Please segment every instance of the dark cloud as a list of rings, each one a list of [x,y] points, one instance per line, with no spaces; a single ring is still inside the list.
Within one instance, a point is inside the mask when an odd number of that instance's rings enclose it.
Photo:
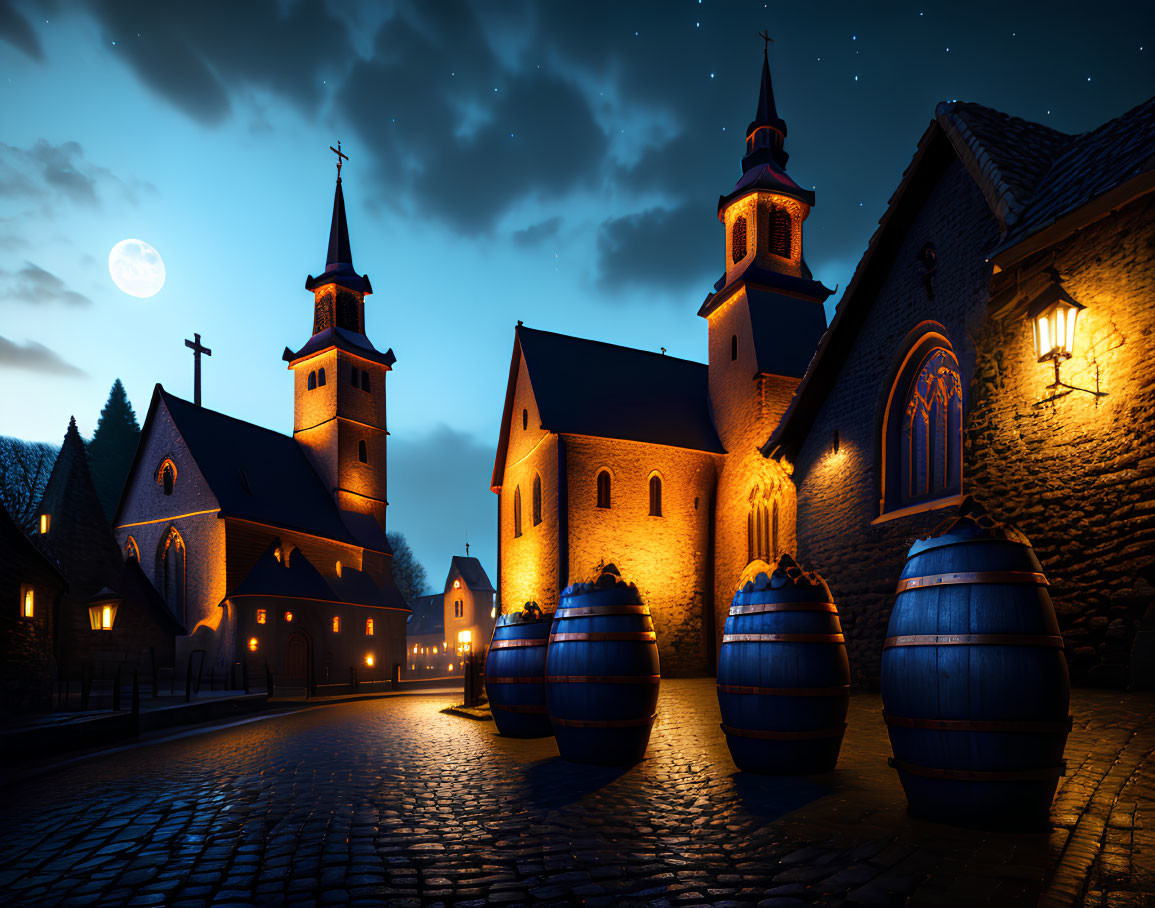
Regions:
[[[53,303],[63,303],[69,305],[90,305],[93,301],[88,297],[71,289],[59,277],[31,262],[26,260],[24,267],[15,272],[0,271],[0,300],[7,300],[34,305]]]
[[[325,75],[339,75],[352,51],[350,36],[344,24],[319,0],[299,0],[290,4],[276,0],[202,0],[196,3],[159,3],[154,0],[103,0],[92,7],[106,41],[110,43],[145,84],[193,118],[205,124],[219,123],[230,113],[232,93],[258,87],[282,96],[306,113],[315,112],[322,98]]]
[[[484,441],[441,424],[431,432],[419,436],[391,435],[389,445],[390,488],[389,530],[402,532],[427,572],[430,584],[437,589],[442,585],[452,554],[464,554],[464,543],[471,542],[471,554],[480,557],[491,579],[496,583],[496,497],[488,490],[494,457],[492,441]]]
[[[135,179],[126,182],[107,169],[88,160],[81,145],[73,140],[56,145],[41,138],[27,149],[0,143],[0,197],[42,200],[49,194],[81,205],[94,206],[99,205],[101,193],[114,190],[134,205],[141,191],[155,191],[152,185]]]
[[[0,368],[6,368],[59,375],[78,376],[86,376],[85,372],[63,359],[54,351],[34,341],[29,340],[23,346],[0,335]]]
[[[555,216],[516,231],[512,235],[512,239],[515,244],[522,247],[531,246],[558,234],[562,221],[561,216]]]
[[[613,287],[650,286],[672,289],[694,287],[705,290],[724,270],[718,248],[717,223],[710,217],[711,209],[700,205],[686,204],[674,209],[653,209],[603,222],[598,235],[598,250],[600,269],[598,281],[602,291]]]
[[[10,43],[31,58],[38,61],[42,61],[44,57],[42,48],[36,34],[28,22],[15,8],[11,0],[0,0],[0,38]]]

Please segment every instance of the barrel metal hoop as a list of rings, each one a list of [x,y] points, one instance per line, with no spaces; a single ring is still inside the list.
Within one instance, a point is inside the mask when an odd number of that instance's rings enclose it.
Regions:
[[[547,707],[544,705],[502,705],[491,702],[491,709],[497,709],[512,713],[527,714],[547,714]]]
[[[982,645],[1047,647],[1062,649],[1064,645],[1062,636],[1005,634],[963,634],[947,635],[903,635],[887,638],[884,643],[884,649],[895,647],[916,646]]]
[[[842,723],[830,728],[807,730],[764,730],[740,729],[721,723],[721,728],[726,734],[738,737],[762,740],[806,740],[842,737],[848,724]]]
[[[784,634],[761,633],[741,633],[737,634],[724,634],[722,643],[753,642],[815,643],[838,644],[844,644],[844,634]]]
[[[1065,721],[1051,722],[1008,720],[962,720],[902,717],[889,714],[884,710],[883,715],[887,725],[894,727],[951,731],[981,732],[1028,733],[1048,734],[1069,732],[1072,726],[1072,720],[1069,715]]]
[[[987,572],[956,572],[907,578],[900,581],[896,593],[942,585],[967,584],[1023,584],[1047,586],[1049,584],[1044,574],[1032,572],[1006,571],[991,571]]]
[[[741,694],[750,694],[768,696],[802,696],[806,697],[849,696],[849,684],[836,686],[815,688],[784,688],[729,685],[718,684],[718,693]]]
[[[523,647],[546,646],[549,641],[544,638],[526,638],[522,639],[514,639],[493,641],[490,645],[490,650],[519,648]]]
[[[654,674],[652,675],[553,675],[545,677],[548,683],[607,683],[638,684],[660,684],[660,675]]]
[[[837,606],[833,603],[799,602],[783,602],[781,603],[767,603],[744,605],[732,605],[729,611],[729,616],[735,616],[779,612],[820,612],[837,614]]]
[[[1050,781],[1066,774],[1066,761],[1061,761],[1059,765],[1025,770],[1006,770],[990,771],[947,769],[921,766],[890,757],[887,764],[899,771],[933,779],[975,782],[1011,782]]]
[[[619,728],[643,726],[652,723],[656,717],[656,712],[648,717],[611,720],[592,720],[566,719],[550,716],[551,724],[569,727],[612,728]]]
[[[563,642],[572,641],[576,642],[587,641],[593,642],[610,641],[656,642],[656,631],[638,631],[636,632],[569,632],[555,633],[551,635],[550,642]]]
[[[513,677],[486,677],[485,682],[487,685],[496,684],[533,684],[542,685],[544,682],[543,676],[515,676]]]
[[[642,604],[623,604],[619,605],[562,607],[557,609],[554,614],[556,619],[597,616],[628,615],[650,615],[649,606]]]

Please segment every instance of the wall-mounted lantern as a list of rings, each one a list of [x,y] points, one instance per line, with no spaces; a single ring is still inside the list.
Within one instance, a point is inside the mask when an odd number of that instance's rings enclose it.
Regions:
[[[1031,321],[1036,353],[1039,362],[1052,362],[1054,366],[1054,381],[1047,389],[1056,393],[1040,403],[1049,402],[1072,391],[1081,391],[1098,397],[1105,396],[1105,392],[1075,387],[1061,381],[1060,366],[1062,362],[1072,357],[1079,314],[1085,307],[1072,297],[1062,286],[1059,274],[1053,268],[1048,270],[1052,281],[1031,303],[1028,309],[1028,317]]]
[[[259,646],[259,642],[257,637],[251,637],[248,642],[248,649],[252,652],[256,652]]]

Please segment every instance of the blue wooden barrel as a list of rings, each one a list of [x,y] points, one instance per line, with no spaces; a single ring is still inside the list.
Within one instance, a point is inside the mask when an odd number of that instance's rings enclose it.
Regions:
[[[608,565],[595,583],[574,584],[564,590],[555,614],[546,657],[546,701],[561,757],[577,762],[624,765],[635,763],[643,758],[656,712],[660,678],[657,642],[648,607],[642,603],[635,585],[624,583],[613,565]]]
[[[523,610],[502,615],[497,620],[485,664],[485,684],[495,724],[500,734],[515,737],[544,737],[552,734],[545,698],[545,672],[546,652],[552,617],[543,615],[536,603],[527,603]]]
[[[913,815],[960,825],[1018,829],[1045,828],[1059,776],[1064,773],[1063,751],[1070,726],[1068,673],[1060,633],[1042,569],[1028,540],[1014,528],[995,523],[980,506],[967,499],[958,517],[947,521],[931,538],[914,542],[902,573],[882,655],[881,678],[884,712],[894,755],[891,763],[898,771]]]
[[[722,725],[733,760],[740,770],[776,774],[803,774],[829,771],[835,767],[846,726],[850,679],[846,648],[836,607],[826,583],[816,574],[802,571],[789,555],[784,555],[772,575],[760,574],[736,593],[727,618],[718,662],[717,683]]]

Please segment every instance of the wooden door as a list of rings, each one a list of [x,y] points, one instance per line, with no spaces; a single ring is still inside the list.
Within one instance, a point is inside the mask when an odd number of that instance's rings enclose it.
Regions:
[[[287,681],[304,684],[308,678],[309,656],[309,642],[307,636],[301,632],[294,632],[288,639],[286,647],[285,672]]]

